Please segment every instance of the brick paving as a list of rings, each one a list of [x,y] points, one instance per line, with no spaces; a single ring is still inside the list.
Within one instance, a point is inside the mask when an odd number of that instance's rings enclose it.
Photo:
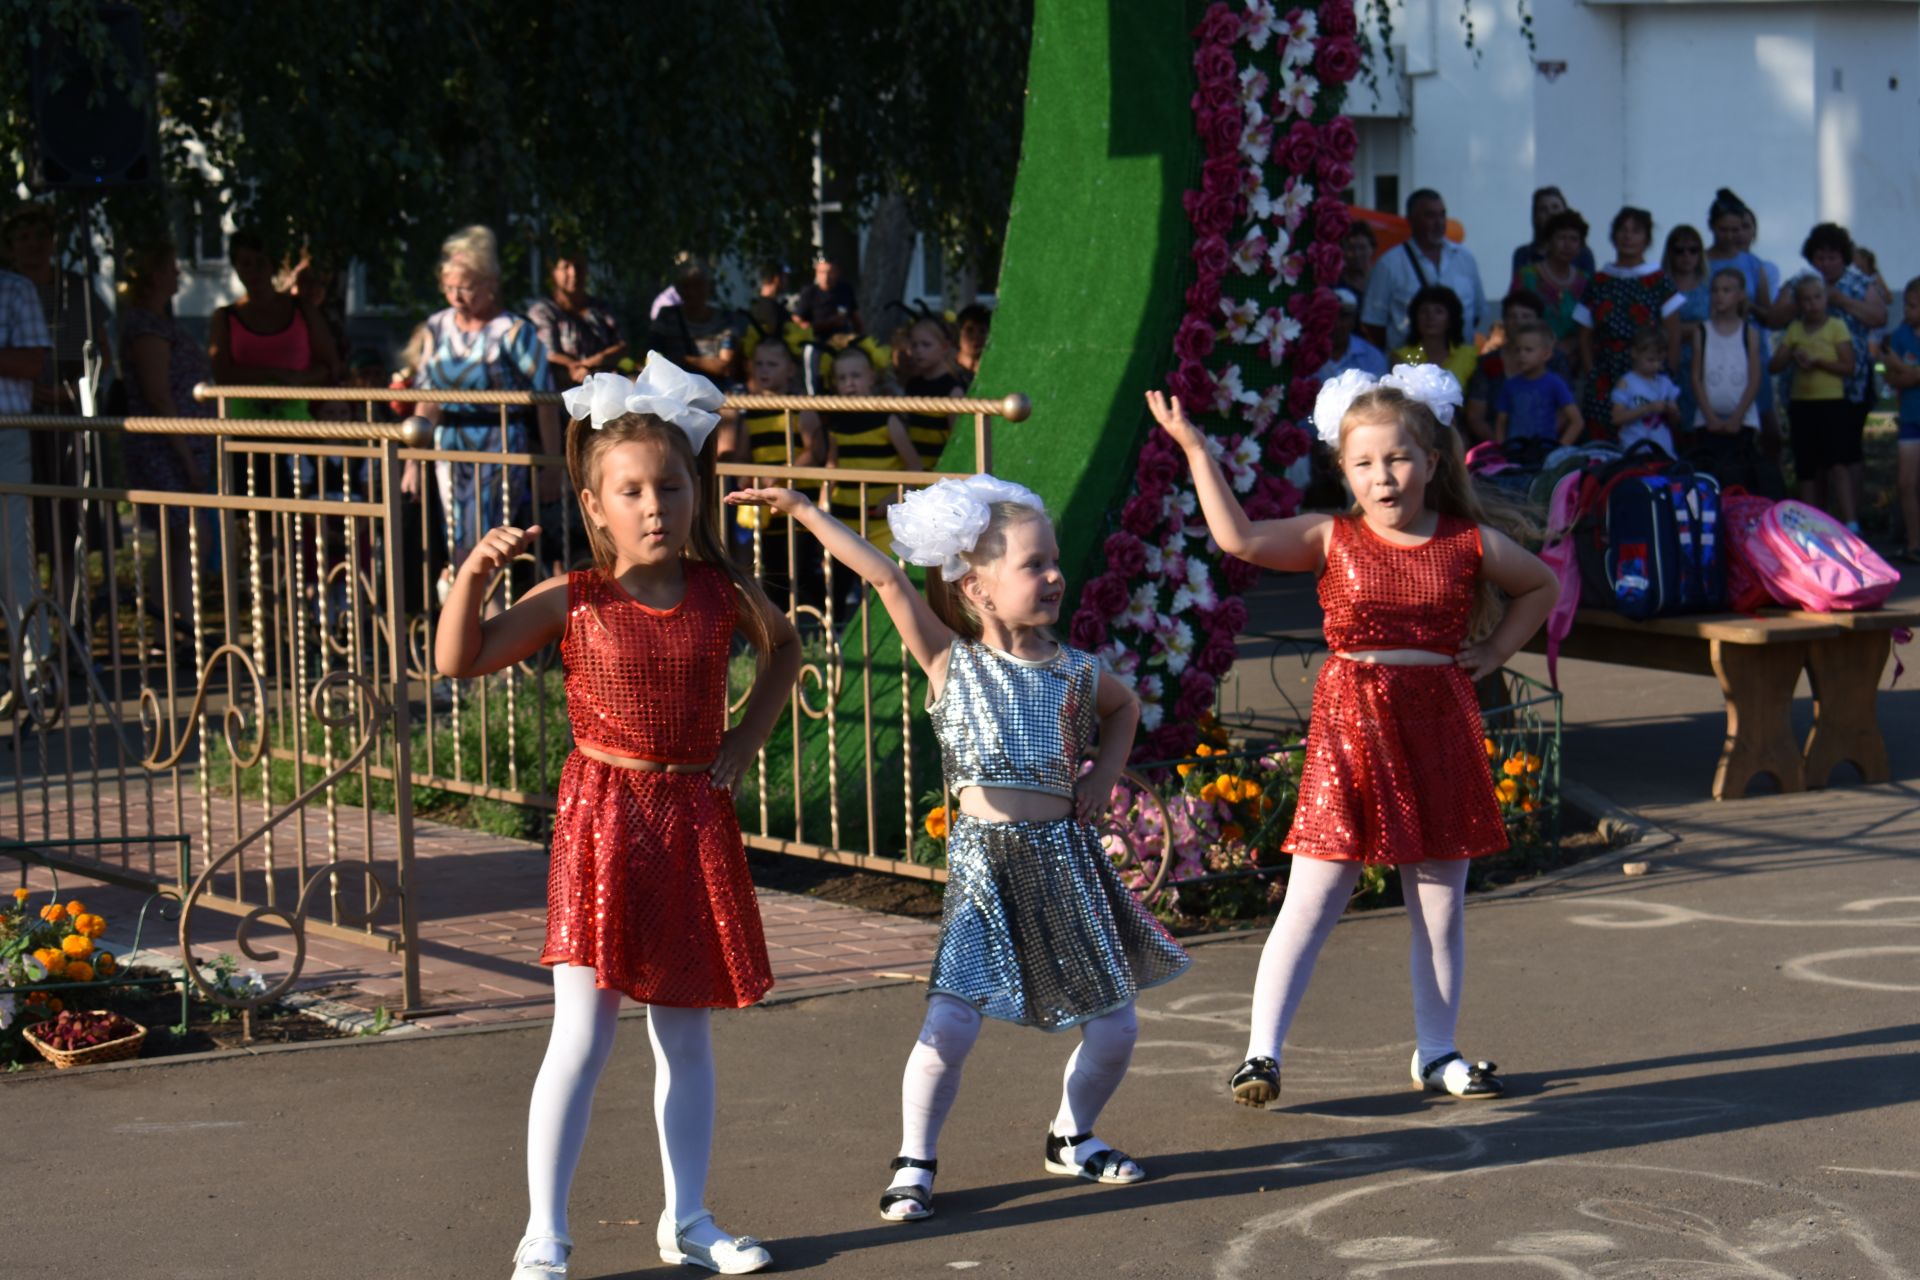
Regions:
[[[541,844],[416,820],[414,873],[423,1011],[411,1021],[435,1028],[550,1017],[551,987],[537,958],[544,938],[547,853]],[[848,988],[891,975],[928,973],[938,930],[935,924],[763,889],[760,900],[777,995]],[[378,948],[311,933],[297,988],[365,1009],[398,1009],[403,989],[400,957]],[[72,806],[57,791],[46,808],[37,794],[0,796],[0,836],[26,840],[47,834],[77,838],[94,834],[93,811],[83,792]],[[185,831],[193,837],[196,868],[203,858],[201,803],[189,792],[176,812],[170,792],[152,810],[104,805],[99,826],[103,833]],[[79,897],[111,923],[105,944],[122,950],[132,945],[143,892],[59,873],[63,898]],[[282,904],[298,898],[294,827],[305,820],[311,870],[324,865],[328,816],[324,808],[313,808],[277,829],[275,889]],[[334,821],[342,858],[364,859],[370,846],[388,869],[397,834],[393,817],[341,806]],[[194,949],[203,962],[223,951],[237,955],[237,917],[206,909],[195,914]],[[276,982],[293,955],[288,932],[262,923],[254,939],[281,952],[280,959],[240,962]],[[178,956],[177,924],[159,919],[152,910],[140,945]],[[237,829],[231,802],[215,798],[212,848],[227,848]],[[30,863],[13,879],[39,895],[56,884],[53,871]],[[267,880],[261,855],[248,851],[248,900],[260,902]],[[363,888],[350,877],[339,886],[343,902],[363,903]],[[239,816],[250,827],[265,813],[255,800]],[[398,919],[390,904],[375,917],[385,924]],[[146,866],[144,850],[132,854],[131,867]],[[221,894],[232,892],[224,874],[215,883]]]

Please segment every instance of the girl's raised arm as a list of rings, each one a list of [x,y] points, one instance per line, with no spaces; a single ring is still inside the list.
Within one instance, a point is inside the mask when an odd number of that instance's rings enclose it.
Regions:
[[[1149,391],[1146,398],[1149,409],[1163,430],[1184,450],[1210,533],[1223,552],[1265,568],[1294,572],[1318,570],[1324,558],[1326,515],[1312,515],[1256,522],[1248,518],[1216,460],[1207,449],[1205,435],[1187,419],[1177,397],[1170,399],[1157,391]]]
[[[541,582],[506,611],[484,620],[480,616],[487,588],[495,575],[538,536],[538,526],[521,529],[503,525],[488,532],[465,560],[447,599],[435,639],[435,663],[442,676],[456,679],[488,675],[531,656],[562,633],[566,622],[567,578],[557,575]]]
[[[846,565],[877,590],[881,600],[917,662],[930,673],[938,669],[956,634],[936,616],[903,568],[803,494],[790,489],[744,489],[727,495],[727,504],[768,506],[791,517],[809,530],[835,559]]]

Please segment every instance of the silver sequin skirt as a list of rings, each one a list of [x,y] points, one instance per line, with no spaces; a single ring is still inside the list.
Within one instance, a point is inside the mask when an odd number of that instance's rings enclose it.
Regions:
[[[1191,958],[1119,880],[1094,829],[1073,819],[998,823],[955,814],[948,834],[948,871],[942,930],[928,990],[966,1001],[988,1017],[1051,1030],[1069,1028],[1130,1003],[1138,991],[1170,980],[1186,970]]]

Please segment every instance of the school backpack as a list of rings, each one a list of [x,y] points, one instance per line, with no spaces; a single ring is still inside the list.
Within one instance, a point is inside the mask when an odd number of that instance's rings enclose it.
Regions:
[[[1900,581],[1900,576],[1858,536],[1823,511],[1795,500],[1776,502],[1760,515],[1748,540],[1748,557],[1757,577],[1776,601],[1814,612],[1850,611],[1876,608],[1886,600]]]
[[[1727,551],[1727,606],[1738,612],[1751,613],[1776,602],[1767,585],[1768,577],[1780,577],[1785,571],[1771,550],[1760,542],[1758,532],[1761,521],[1776,503],[1774,499],[1749,493],[1737,486],[1730,486],[1723,491],[1722,524]]]
[[[1619,460],[1582,470],[1573,539],[1582,579],[1584,604],[1611,608],[1634,620],[1721,609],[1725,601],[1725,560],[1719,532],[1721,497],[1717,480],[1669,458],[1648,440],[1629,449]]]
[[[1538,557],[1552,569],[1559,585],[1558,597],[1546,623],[1546,656],[1550,684],[1557,690],[1557,660],[1560,647],[1571,627],[1582,597],[1582,584],[1572,534],[1578,515],[1578,501],[1582,477],[1578,471],[1568,471],[1555,485],[1547,504],[1548,518],[1545,540]]]
[[[1543,510],[1548,507],[1563,477],[1594,465],[1596,460],[1601,464],[1618,460],[1623,452],[1615,445],[1603,442],[1583,445],[1564,446],[1553,451],[1545,460],[1541,471],[1533,479],[1529,495],[1530,505]]]

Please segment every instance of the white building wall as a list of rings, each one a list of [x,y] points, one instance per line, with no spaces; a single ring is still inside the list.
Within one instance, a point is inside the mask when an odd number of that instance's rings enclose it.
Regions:
[[[1349,108],[1360,116],[1401,121],[1397,163],[1401,195],[1424,185],[1440,189],[1480,263],[1489,294],[1503,291],[1511,249],[1529,237],[1529,197],[1536,185],[1558,185],[1594,226],[1594,252],[1606,260],[1606,225],[1621,204],[1637,204],[1653,212],[1658,237],[1681,221],[1702,229],[1716,188],[1731,187],[1758,214],[1760,254],[1791,270],[1807,228],[1821,220],[1839,221],[1880,256],[1883,273],[1896,287],[1920,271],[1920,6],[1909,0],[1782,0],[1770,3],[1533,0],[1535,50],[1525,43],[1514,0],[1477,0],[1471,5],[1478,57],[1463,44],[1462,0],[1391,0],[1396,42],[1393,64],[1377,63],[1382,93],[1357,85]],[[1371,175],[1381,167],[1364,155],[1357,169]]]

